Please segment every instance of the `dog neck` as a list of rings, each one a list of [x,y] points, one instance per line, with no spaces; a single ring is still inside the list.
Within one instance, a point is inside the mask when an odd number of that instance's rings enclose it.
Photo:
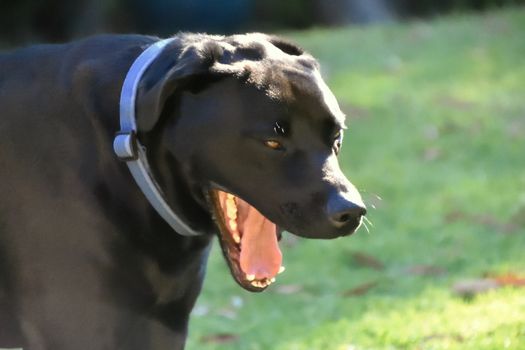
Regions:
[[[174,123],[176,121],[166,118],[159,126],[147,134],[142,136],[144,143],[152,156],[149,159],[151,170],[163,192],[167,203],[180,218],[192,226],[197,231],[207,235],[211,235],[215,232],[216,228],[211,216],[202,188],[196,183],[194,174],[189,173],[188,167],[183,167],[181,163],[172,155],[167,145],[170,134],[169,128],[166,124]]]
[[[175,39],[171,38],[156,42],[144,50],[135,60],[127,73],[122,86],[120,102],[120,122],[121,130],[116,134],[113,145],[116,154],[120,160],[125,161],[135,181],[151,205],[164,220],[179,234],[186,236],[195,236],[201,234],[186,223],[170,206],[166,201],[165,196],[151,170],[146,152],[137,137],[138,129],[135,113],[137,108],[136,104],[137,92],[142,76],[147,69],[161,53],[163,49]]]

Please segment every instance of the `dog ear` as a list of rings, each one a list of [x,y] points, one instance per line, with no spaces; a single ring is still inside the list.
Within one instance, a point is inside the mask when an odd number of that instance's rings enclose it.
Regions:
[[[136,119],[138,131],[145,132],[152,130],[158,121],[164,108],[167,99],[177,91],[187,88],[192,82],[201,78],[210,73],[210,68],[222,53],[221,47],[217,44],[211,41],[187,47],[183,49],[180,47],[167,47],[146,71],[142,78],[137,92],[136,105]]]

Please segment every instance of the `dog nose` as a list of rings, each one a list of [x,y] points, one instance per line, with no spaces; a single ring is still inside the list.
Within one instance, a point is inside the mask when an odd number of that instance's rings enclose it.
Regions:
[[[327,204],[327,211],[328,217],[332,224],[338,228],[340,228],[352,222],[355,223],[351,226],[357,226],[362,216],[366,215],[366,209],[363,203],[358,204],[338,194],[338,195],[331,196]]]

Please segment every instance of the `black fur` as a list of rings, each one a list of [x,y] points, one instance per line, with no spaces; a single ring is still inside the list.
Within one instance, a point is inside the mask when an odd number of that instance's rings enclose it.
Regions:
[[[152,168],[174,210],[202,236],[190,238],[177,235],[154,211],[134,182],[128,170],[112,153],[112,139],[119,126],[118,108],[121,85],[133,60],[158,38],[139,36],[99,36],[64,45],[41,45],[0,54],[0,348],[19,347],[32,350],[49,349],[183,349],[189,314],[201,289],[210,243],[216,230],[205,195],[211,187],[220,186],[246,199],[274,222],[292,232],[306,237],[331,238],[354,232],[364,211],[359,194],[338,169],[332,135],[343,126],[343,117],[339,109],[325,103],[326,92],[316,79],[318,63],[301,49],[281,39],[260,34],[225,37],[181,34],[154,62],[141,81],[137,105],[139,137],[147,149]],[[277,151],[264,147],[264,139],[279,139],[284,149]],[[286,126],[286,133],[274,133],[275,123]]]

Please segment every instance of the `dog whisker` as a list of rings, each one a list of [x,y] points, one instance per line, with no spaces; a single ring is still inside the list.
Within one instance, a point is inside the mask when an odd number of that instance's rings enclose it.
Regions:
[[[366,189],[358,188],[358,191],[367,199],[363,198],[363,202],[365,202],[366,206],[371,208],[375,210],[376,209],[377,209],[376,205],[373,203],[376,201],[383,201],[383,198],[379,195],[378,194],[367,191]]]
[[[366,220],[367,223],[372,227],[374,227],[373,223],[365,216],[363,216],[363,219]]]
[[[361,221],[366,230],[369,235],[370,233],[370,231],[367,225],[366,221],[363,220]]]

